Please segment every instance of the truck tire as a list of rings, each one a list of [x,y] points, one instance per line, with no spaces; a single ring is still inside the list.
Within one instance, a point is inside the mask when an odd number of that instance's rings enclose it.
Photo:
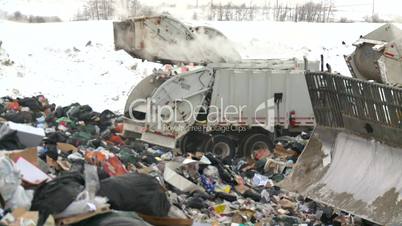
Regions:
[[[244,152],[245,148],[244,149],[245,144],[249,137],[254,135],[252,132],[251,134],[247,134],[243,136],[240,140],[237,150],[236,155],[237,157],[241,157],[245,156],[246,153]]]
[[[271,152],[274,146],[272,141],[270,137],[264,134],[255,134],[251,136],[245,141],[243,148],[243,152],[245,156],[245,157],[249,157],[254,151],[261,149],[269,149]]]
[[[212,136],[209,137],[203,141],[202,145],[201,146],[201,150],[205,153],[209,152],[211,150],[212,142]]]
[[[186,153],[193,153],[197,151],[203,151],[201,148],[203,142],[206,138],[206,135],[202,134],[198,132],[189,132],[181,139],[180,144],[180,149],[183,154]]]
[[[210,142],[206,141],[206,148],[207,152],[211,152],[212,153],[216,156],[221,159],[232,158],[235,156],[235,144],[233,140],[226,136],[221,134],[212,137]]]

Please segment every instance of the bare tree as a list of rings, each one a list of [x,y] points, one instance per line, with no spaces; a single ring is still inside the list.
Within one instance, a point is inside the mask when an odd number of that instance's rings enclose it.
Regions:
[[[208,20],[228,20],[239,21],[254,20],[257,18],[268,19],[272,19],[276,21],[292,21],[299,22],[297,21],[318,22],[334,22],[334,13],[336,9],[334,5],[334,0],[322,0],[321,3],[316,3],[311,1],[300,5],[296,4],[295,5],[283,4],[278,1],[271,6],[271,1],[266,0],[264,4],[258,6],[254,4],[247,5],[245,4],[234,4],[231,2],[225,4],[221,3],[215,4],[211,0],[209,6]]]
[[[382,23],[387,22],[387,21],[381,18],[380,18],[378,14],[373,14],[375,15],[367,16],[366,16],[363,18],[365,22],[376,23]]]
[[[254,5],[246,6],[244,3],[240,5],[237,5],[230,3],[223,5],[220,3],[219,5],[215,5],[211,4],[210,7],[210,14],[209,18],[214,19],[219,21],[223,20],[230,21],[235,21],[254,20],[257,14],[257,12],[258,8]]]
[[[332,0],[326,3],[321,2],[321,3],[308,2],[300,6],[296,5],[295,16],[295,21],[319,22],[330,22],[332,19],[333,14],[335,10],[334,4],[333,4]]]
[[[105,20],[110,19],[113,17],[114,9],[114,0],[91,0],[87,1],[84,7],[84,11],[83,12],[84,16],[88,17],[88,19],[93,19],[98,20],[103,19]]]

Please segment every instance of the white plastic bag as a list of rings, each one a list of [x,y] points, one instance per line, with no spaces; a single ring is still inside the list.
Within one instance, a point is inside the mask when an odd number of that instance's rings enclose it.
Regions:
[[[77,197],[75,201],[74,201],[64,210],[61,213],[54,215],[54,218],[63,218],[76,215],[83,214],[96,211],[97,208],[101,206],[106,204],[107,200],[106,198],[100,197],[95,197],[93,201],[90,198],[88,191],[84,190],[84,191],[80,193]]]
[[[18,208],[22,208],[29,209],[30,207],[33,196],[33,191],[28,190],[24,190],[24,189],[21,185],[21,175],[19,171],[15,167],[13,162],[9,158],[2,156],[4,157],[0,157],[0,192],[5,202],[5,208],[12,208],[10,209]]]

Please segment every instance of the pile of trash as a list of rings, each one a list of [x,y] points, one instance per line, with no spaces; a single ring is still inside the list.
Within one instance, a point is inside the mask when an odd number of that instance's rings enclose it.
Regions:
[[[281,189],[277,186],[292,170],[293,166],[308,140],[310,134],[304,133],[296,137],[282,137],[277,139],[274,150],[259,149],[251,156],[228,161],[220,159],[210,153],[201,152],[181,154],[156,146],[151,146],[135,140],[129,140],[122,136],[123,125],[121,116],[110,111],[94,112],[90,106],[77,103],[64,107],[53,105],[43,96],[16,98],[0,97],[0,225],[163,225],[215,225],[232,223],[254,225],[311,225],[332,224],[345,225],[352,224],[356,218]]]

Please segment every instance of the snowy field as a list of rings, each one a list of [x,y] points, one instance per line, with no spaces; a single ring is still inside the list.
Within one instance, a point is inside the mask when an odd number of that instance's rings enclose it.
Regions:
[[[155,68],[161,67],[161,65],[132,58],[124,52],[114,51],[112,21],[73,22],[38,24],[27,24],[4,21],[0,21],[0,39],[3,43],[0,49],[0,61],[7,59],[14,61],[12,65],[6,65],[0,64],[0,95],[25,96],[44,94],[52,102],[62,105],[78,102],[82,104],[89,104],[96,110],[100,111],[107,108],[116,111],[122,112],[126,97],[130,89]],[[217,28],[233,41],[241,55],[245,58],[289,58],[296,57],[300,59],[306,56],[311,60],[319,60],[320,54],[324,54],[325,60],[332,65],[333,70],[350,75],[342,56],[353,51],[351,44],[363,35],[380,26],[382,24],[368,24],[364,23],[342,24],[281,23],[277,22],[197,22],[197,24],[205,24]],[[88,40],[92,43],[87,46]],[[343,40],[347,45],[342,45]]]

